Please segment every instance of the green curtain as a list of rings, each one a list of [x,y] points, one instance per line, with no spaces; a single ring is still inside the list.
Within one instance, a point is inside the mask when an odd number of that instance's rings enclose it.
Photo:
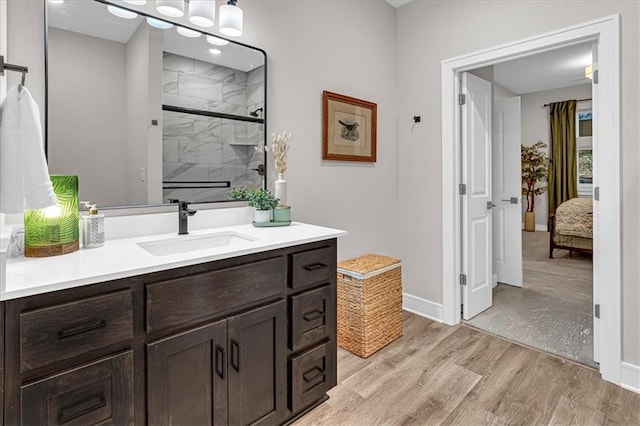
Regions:
[[[549,104],[550,116],[550,137],[548,185],[549,214],[555,214],[556,209],[563,201],[578,197],[576,130],[576,99]]]

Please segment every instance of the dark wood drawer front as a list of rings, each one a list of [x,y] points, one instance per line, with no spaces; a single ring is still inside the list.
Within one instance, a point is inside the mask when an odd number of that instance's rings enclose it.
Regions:
[[[295,351],[331,336],[331,331],[335,326],[335,317],[332,287],[328,285],[316,289],[291,297],[291,322],[289,343],[292,350]]]
[[[20,314],[21,362],[21,371],[23,372],[76,356],[114,344],[131,339],[133,334],[132,317],[132,300],[131,289],[118,292],[26,312]]]
[[[291,380],[290,386],[291,392],[289,396],[289,408],[294,413],[306,407],[322,398],[326,392],[332,387],[331,380],[335,365],[335,360],[336,354],[329,341],[301,354],[290,358]]]
[[[293,288],[300,288],[308,285],[320,283],[324,281],[335,280],[336,276],[336,255],[335,248],[328,247],[312,250],[291,255],[291,267],[290,286]]]
[[[231,311],[235,308],[281,294],[285,291],[286,258],[278,257],[230,268],[146,285],[146,304],[147,318],[146,329],[148,333],[174,326],[201,321]]]
[[[124,353],[50,377],[35,383],[21,387],[21,425],[92,425],[103,424],[126,425],[133,424],[133,352],[129,351]]]

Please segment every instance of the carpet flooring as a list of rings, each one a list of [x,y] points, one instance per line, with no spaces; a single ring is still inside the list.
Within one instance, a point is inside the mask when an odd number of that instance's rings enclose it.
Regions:
[[[555,250],[553,259],[548,259],[548,232],[523,232],[523,250],[524,288],[519,288],[499,283],[493,291],[493,307],[466,322],[472,326],[538,349],[552,353],[591,367],[597,368],[598,364],[593,361],[592,285],[593,264],[592,256],[575,253],[570,257],[567,250]]]

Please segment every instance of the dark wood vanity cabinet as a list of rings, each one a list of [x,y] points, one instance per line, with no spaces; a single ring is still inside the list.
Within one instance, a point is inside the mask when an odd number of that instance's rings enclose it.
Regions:
[[[327,399],[326,392],[336,384],[336,239],[248,255],[12,300],[0,304],[0,324],[4,321],[4,344],[0,350],[0,376],[4,425],[91,425],[95,424],[204,425],[284,424]]]

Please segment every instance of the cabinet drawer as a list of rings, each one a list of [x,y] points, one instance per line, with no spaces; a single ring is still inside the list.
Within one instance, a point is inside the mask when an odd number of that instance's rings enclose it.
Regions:
[[[290,386],[291,392],[289,396],[289,409],[294,413],[306,407],[322,398],[325,393],[334,385],[333,375],[335,374],[335,368],[336,348],[329,341],[299,355],[290,358]]]
[[[289,346],[291,350],[296,351],[305,346],[318,342],[326,337],[331,337],[332,330],[335,328],[335,303],[333,293],[333,288],[329,285],[297,295],[290,297],[291,319]]]
[[[103,424],[126,425],[133,424],[133,352],[129,351],[124,353],[56,375],[28,385],[21,387],[21,424],[26,425],[92,425]]]
[[[146,329],[148,333],[174,326],[202,321],[215,316],[229,312],[244,305],[248,305],[267,298],[283,294],[285,286],[286,261],[284,257],[278,257],[226,269],[193,275],[146,285]]]
[[[337,265],[335,248],[330,247],[323,248],[297,253],[291,255],[291,265],[290,286],[293,288],[298,288],[313,284],[331,280],[332,283],[336,278],[336,269]]]
[[[23,372],[76,356],[133,338],[132,320],[132,299],[131,290],[117,292],[26,312],[20,314],[21,371]]]

